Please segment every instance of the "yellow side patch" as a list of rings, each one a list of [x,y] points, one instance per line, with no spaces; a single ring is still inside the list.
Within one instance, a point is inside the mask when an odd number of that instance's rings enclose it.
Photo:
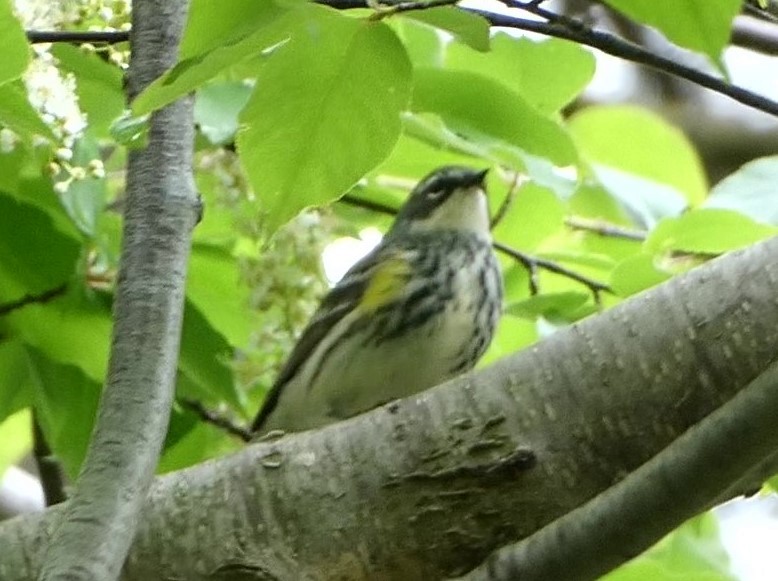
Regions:
[[[368,310],[375,310],[390,303],[400,296],[412,274],[411,266],[406,259],[400,256],[396,256],[384,260],[375,270],[360,302],[360,308]]]

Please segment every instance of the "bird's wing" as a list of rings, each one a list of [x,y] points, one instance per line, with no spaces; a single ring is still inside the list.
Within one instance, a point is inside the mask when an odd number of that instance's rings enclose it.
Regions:
[[[276,408],[284,385],[293,378],[329,331],[349,313],[358,308],[369,312],[392,302],[402,290],[411,273],[406,250],[379,246],[353,266],[336,286],[326,295],[317,311],[297,342],[282,370],[268,394],[252,425],[252,432],[258,432],[265,421]]]

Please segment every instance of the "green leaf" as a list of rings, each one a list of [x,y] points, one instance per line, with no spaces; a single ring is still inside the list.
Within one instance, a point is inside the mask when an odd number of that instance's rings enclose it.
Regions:
[[[181,61],[196,55],[201,55],[218,48],[234,44],[241,39],[254,33],[266,26],[284,12],[284,7],[295,7],[295,2],[275,2],[271,0],[223,0],[217,3],[210,0],[193,0],[188,11],[188,18],[180,48]]]
[[[194,108],[194,118],[203,134],[214,144],[222,144],[232,140],[238,129],[238,115],[248,101],[253,88],[244,82],[232,81],[225,82],[209,84],[198,91]]]
[[[226,402],[238,409],[243,409],[245,402],[243,394],[237,390],[229,363],[233,360],[233,350],[224,337],[212,327],[199,309],[188,300],[185,304],[184,321],[182,329],[181,350],[179,361],[179,378],[177,391],[180,395],[208,402]]]
[[[733,21],[741,8],[742,0],[674,0],[670,2],[658,2],[654,0],[605,0],[612,6],[635,20],[657,28],[669,39],[679,45],[708,55],[715,63],[719,62],[723,50],[728,44]]]
[[[422,66],[427,67],[443,67],[445,41],[436,29],[411,19],[392,19],[387,22],[395,31],[401,40],[414,67]]]
[[[107,189],[105,179],[88,175],[82,179],[73,181],[67,190],[60,197],[63,206],[73,221],[81,231],[91,237],[95,235],[97,224],[100,219],[104,209],[107,196]],[[90,161],[100,157],[100,148],[96,140],[88,134],[76,142],[72,163],[77,166],[86,167]]]
[[[565,209],[558,197],[548,189],[530,182],[521,186],[515,193],[514,201],[509,208],[503,220],[494,227],[493,234],[496,239],[518,249],[528,251],[536,249],[545,239],[562,230],[564,225]],[[497,206],[495,202],[500,203],[492,198],[491,205],[493,212]]]
[[[498,33],[491,39],[491,50],[485,54],[478,53],[463,45],[452,43],[447,46],[445,58],[446,67],[485,75],[505,85],[522,96],[528,104],[544,113],[556,112],[569,103],[584,90],[594,75],[595,61],[593,54],[578,44],[558,39],[537,41],[524,37],[519,38],[503,33]]]
[[[703,207],[735,210],[757,221],[778,225],[778,195],[776,195],[776,184],[778,184],[778,156],[772,156],[751,161],[729,176],[720,181],[712,190]]]
[[[138,116],[134,115],[129,111],[125,111],[122,115],[114,120],[111,124],[109,129],[111,136],[118,144],[137,149],[145,147],[148,139],[149,121],[149,115],[144,115]]]
[[[26,351],[21,341],[4,336],[0,344],[0,423],[10,415],[31,404],[32,400],[32,395],[29,370]],[[0,442],[4,442],[1,437]]]
[[[80,251],[80,243],[56,228],[47,213],[34,206],[19,201],[6,195],[0,194],[0,275],[0,303],[15,301],[27,295],[37,295],[61,286],[73,276]]]
[[[52,47],[52,53],[58,60],[63,70],[74,74],[76,81],[76,92],[80,109],[86,114],[90,132],[95,136],[107,137],[112,122],[123,113],[125,105],[125,98],[122,86],[123,76],[119,68],[108,63],[96,54],[87,52],[71,45],[59,43]]]
[[[446,165],[459,165],[477,164],[475,153],[465,153],[441,139],[436,138],[446,129],[439,119],[428,119],[424,116],[414,115],[406,115],[403,119],[405,130],[389,156],[373,173],[377,175],[386,174],[405,177],[409,179],[416,179],[430,171],[435,167]],[[396,197],[387,201],[398,208],[402,198]],[[423,133],[425,137],[432,136],[427,139],[416,139],[416,135]],[[426,130],[431,123],[436,127],[428,132]],[[487,154],[478,149],[479,153]]]
[[[243,443],[216,427],[208,424],[188,410],[174,410],[171,416],[170,426],[164,450],[157,468],[157,473],[161,474],[185,468],[228,453],[237,451],[243,447]]]
[[[621,262],[611,273],[610,284],[611,288],[618,296],[627,297],[657,285],[671,278],[670,274],[656,267],[654,255],[642,253]]]
[[[0,466],[0,479],[9,467],[17,463],[32,447],[31,415],[29,409],[24,409],[19,411],[7,418],[0,421]]]
[[[218,331],[235,347],[247,348],[252,328],[252,323],[248,312],[249,290],[245,285],[239,284],[239,274],[236,260],[227,252],[219,248],[196,243],[193,247],[189,262],[186,295],[212,325]]]
[[[440,29],[450,33],[458,40],[478,51],[484,52],[490,49],[490,23],[481,16],[453,6],[439,6],[404,13],[405,17],[415,20]]]
[[[34,135],[39,135],[53,140],[54,136],[50,128],[43,122],[38,113],[29,102],[26,91],[20,82],[10,82],[0,86],[0,124],[7,126],[28,140]]]
[[[271,2],[259,3],[253,2],[262,17],[249,19],[234,30],[224,30],[220,20],[226,13],[219,4],[219,15],[209,26],[215,26],[215,35],[209,34],[203,43],[192,40],[189,51],[182,52],[182,59],[173,68],[151,84],[132,103],[132,110],[135,115],[147,114],[194,90],[221,72],[245,59],[259,55],[264,51],[287,40],[293,31],[297,32],[309,15],[325,9],[312,5],[306,5],[294,10],[281,9]],[[299,75],[301,69],[287,72]],[[224,33],[225,37],[215,36]]]
[[[35,393],[35,405],[43,432],[54,453],[71,479],[76,477],[85,456],[95,418],[101,391],[101,383],[87,376],[76,366],[62,364],[51,360],[35,349],[27,349]]]
[[[707,183],[700,157],[683,133],[663,120],[657,115],[636,107],[622,106],[608,107],[589,107],[574,116],[569,123],[570,130],[583,157],[592,164],[595,174],[609,191],[617,189],[629,190],[629,186],[621,188],[607,182],[609,177],[615,178],[630,174],[636,178],[663,186],[657,196],[668,197],[669,189],[673,190],[689,205],[695,206],[702,202],[707,192]],[[653,195],[648,192],[638,197],[648,204]]]
[[[590,297],[590,293],[569,291],[570,292],[548,293],[536,295],[522,301],[516,302],[506,307],[506,313],[515,316],[532,319],[542,316],[551,320],[570,320],[570,314],[577,311],[586,304]]]
[[[15,16],[13,10],[13,2],[9,0],[0,0],[0,54],[2,58],[0,62],[0,85],[17,78],[26,70],[30,57],[30,52],[25,33],[20,23]]]
[[[570,137],[557,123],[539,113],[520,96],[494,80],[475,73],[424,68],[416,71],[412,105],[413,110],[419,112],[431,112],[440,115],[451,128],[477,141],[497,140],[521,149],[528,153],[547,158],[559,166],[575,163],[577,156]],[[488,107],[483,101],[488,94]]]
[[[668,218],[660,222],[645,242],[645,251],[656,253],[665,253],[675,251],[704,254],[718,254],[747,246],[775,235],[778,231],[776,227],[758,223],[748,217],[733,211],[716,209],[695,209],[677,218]]]
[[[16,335],[31,347],[53,362],[78,368],[81,373],[96,383],[102,384],[107,366],[112,321],[110,307],[105,296],[95,293],[89,296],[82,295],[79,289],[64,296],[45,303],[30,304],[9,314],[6,318]]]
[[[240,117],[249,127],[238,135],[238,149],[243,165],[267,215],[268,227],[272,232],[305,207],[329,203],[349,189],[354,183],[388,156],[400,133],[400,113],[407,105],[411,81],[410,63],[396,35],[384,23],[355,20],[312,5],[303,32],[275,52],[259,73],[257,89]]]

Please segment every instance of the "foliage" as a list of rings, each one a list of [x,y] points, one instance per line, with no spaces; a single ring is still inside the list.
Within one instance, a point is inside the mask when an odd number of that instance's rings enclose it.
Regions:
[[[71,476],[77,473],[91,428],[109,353],[111,300],[117,268],[126,148],[136,141],[147,114],[181,96],[196,90],[197,152],[196,180],[206,208],[192,251],[177,392],[244,422],[253,412],[326,286],[319,259],[323,246],[337,235],[352,235],[369,226],[386,227],[387,217],[368,209],[371,203],[397,208],[413,182],[435,166],[453,163],[493,167],[488,184],[493,209],[509,196],[514,199],[494,235],[499,242],[610,286],[613,293],[593,293],[579,280],[541,268],[535,275],[514,259],[503,256],[507,313],[484,363],[526,347],[541,337],[713,257],[775,234],[778,223],[778,198],[771,190],[778,177],[776,157],[750,163],[710,191],[698,154],[684,134],[654,113],[633,107],[590,107],[568,117],[563,110],[582,93],[596,69],[591,51],[559,39],[536,40],[498,32],[490,38],[488,23],[479,16],[450,6],[374,18],[369,11],[339,11],[300,0],[194,0],[179,63],[133,102],[131,112],[123,115],[122,69],[127,61],[127,45],[102,48],[58,45],[31,53],[8,0],[0,0],[0,192],[0,423],[2,433],[19,433],[20,411],[35,406],[47,439]],[[670,40],[719,62],[739,0],[687,0],[669,16],[659,3],[609,0],[611,5],[663,32]],[[716,537],[715,529],[687,528],[612,579],[660,579],[680,561],[689,578],[728,579],[724,559],[713,570],[694,561]],[[164,471],[194,464],[239,445],[183,407],[176,407],[160,469]],[[71,28],[88,29],[108,5],[100,2],[65,22]],[[46,70],[65,93],[41,98],[33,77]],[[121,30],[128,21],[127,4],[119,1],[101,21]],[[72,101],[77,96],[76,120],[53,104]],[[349,191],[351,204],[337,201]]]

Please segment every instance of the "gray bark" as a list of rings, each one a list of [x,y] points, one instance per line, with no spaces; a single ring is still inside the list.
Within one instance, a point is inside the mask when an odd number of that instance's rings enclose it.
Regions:
[[[196,222],[197,203],[192,174],[193,119],[191,99],[182,100],[152,115],[147,148],[130,152],[123,243],[114,313],[115,324],[108,376],[90,446],[73,496],[62,511],[48,513],[59,518],[58,525],[39,547],[49,546],[42,559],[41,579],[110,581],[117,578],[136,530],[138,515],[151,483],[169,419],[178,354],[183,305],[185,275],[192,228]],[[136,0],[133,5],[132,59],[128,76],[128,90],[131,98],[174,63],[186,14],[187,0]],[[0,577],[13,578],[4,572]]]
[[[755,467],[763,470],[757,484],[771,475],[776,469],[774,456],[778,447],[778,366],[774,362],[765,372],[729,402],[691,428],[668,447],[620,482],[581,507],[565,515],[521,542],[499,550],[474,571],[463,577],[460,581],[544,581],[555,579],[570,581],[592,581],[649,548],[670,530],[697,514],[721,501],[721,493],[728,483],[737,482]]]
[[[239,453],[158,479],[144,507],[143,518],[123,575],[124,580],[305,579],[437,579],[460,575],[477,565],[494,549],[525,537],[596,496],[632,472],[748,385],[775,360],[778,343],[778,303],[776,296],[778,238],[715,261],[570,328],[491,367],[355,419],[320,430],[253,445]],[[0,525],[0,578],[9,581],[32,578],[40,565],[39,548],[49,535],[57,510]],[[737,482],[719,482],[722,492],[740,489]]]

